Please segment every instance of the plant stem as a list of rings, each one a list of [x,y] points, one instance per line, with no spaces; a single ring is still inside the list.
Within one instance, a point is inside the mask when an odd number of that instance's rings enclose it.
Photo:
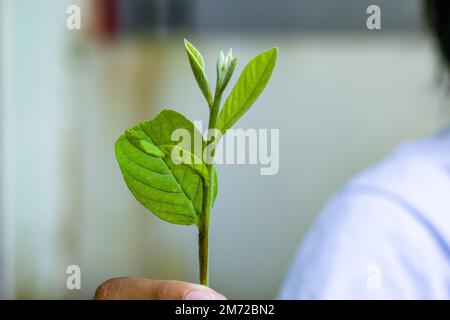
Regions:
[[[210,185],[203,187],[203,196],[204,194],[202,209],[201,217],[199,227],[199,258],[200,280],[200,284],[208,286],[209,284],[209,231],[210,211],[211,205],[210,201],[211,197],[211,189]]]
[[[214,149],[211,153],[211,159],[208,159],[207,167],[209,176],[209,183],[207,184],[203,183],[203,195],[202,208],[200,216],[198,228],[199,230],[199,268],[200,284],[208,286],[209,284],[209,232],[210,216],[213,194],[214,172],[214,156],[215,152]],[[214,129],[215,127],[221,100],[221,94],[215,94],[213,105],[210,110],[208,129]],[[208,142],[211,143],[214,141],[209,141],[211,137],[208,137]]]

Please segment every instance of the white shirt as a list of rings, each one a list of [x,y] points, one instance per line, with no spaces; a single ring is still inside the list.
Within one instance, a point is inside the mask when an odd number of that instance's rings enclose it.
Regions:
[[[386,159],[353,179],[336,195],[329,201],[308,233],[291,267],[280,294],[280,299],[450,299],[450,129],[432,138],[403,145]]]

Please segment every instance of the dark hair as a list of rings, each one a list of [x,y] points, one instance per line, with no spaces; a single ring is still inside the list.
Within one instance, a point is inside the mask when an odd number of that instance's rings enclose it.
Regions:
[[[435,37],[437,44],[439,50],[443,60],[448,67],[450,67],[450,0],[424,0],[424,7],[425,17],[428,25]]]

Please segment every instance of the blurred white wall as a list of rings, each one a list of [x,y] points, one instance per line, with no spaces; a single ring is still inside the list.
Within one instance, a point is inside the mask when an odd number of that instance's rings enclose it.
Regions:
[[[3,24],[2,53],[4,71],[2,75],[3,88],[2,115],[2,187],[3,203],[1,215],[4,221],[1,233],[7,237],[4,242],[6,249],[1,251],[5,255],[6,268],[1,270],[3,276],[6,280],[7,286],[3,288],[5,297],[54,297],[58,295],[55,291],[59,284],[58,274],[64,275],[65,270],[60,270],[64,260],[63,253],[59,250],[57,232],[61,211],[64,206],[62,195],[67,185],[60,149],[64,142],[65,127],[71,121],[63,116],[67,111],[66,104],[64,54],[66,49],[65,16],[67,1],[14,1],[2,0],[2,20]]]
[[[9,224],[1,224],[3,262],[11,268],[0,269],[0,275],[11,283],[10,297],[50,298],[91,298],[96,285],[108,277],[124,275],[197,281],[197,237],[195,227],[173,226],[159,220],[140,206],[132,197],[123,181],[114,156],[114,142],[124,129],[141,120],[155,116],[159,109],[172,107],[194,120],[206,120],[206,106],[190,72],[180,35],[163,42],[126,40],[109,46],[79,45],[74,41],[78,36],[64,30],[65,1],[36,0],[24,2],[3,0],[13,11],[2,12],[2,22],[8,21],[8,47],[1,52],[7,54],[8,71],[2,70],[6,100],[2,98],[2,173],[2,216]],[[239,59],[239,72],[252,56],[269,47],[280,47],[279,63],[265,92],[249,113],[237,124],[244,128],[280,128],[280,173],[274,176],[260,176],[258,166],[219,165],[219,192],[211,223],[211,285],[231,298],[273,298],[297,246],[324,201],[355,173],[384,156],[401,141],[424,137],[436,131],[448,118],[443,90],[433,87],[434,59],[430,44],[421,36],[367,34],[259,35],[203,35],[191,39],[202,51],[206,60],[209,78],[213,80],[216,53],[231,46]],[[82,291],[67,291],[65,268],[70,264],[79,264],[82,271]]]
[[[12,229],[13,225],[11,210],[12,206],[11,191],[8,187],[12,184],[13,177],[10,172],[11,164],[11,158],[6,155],[11,152],[10,130],[11,108],[7,110],[6,106],[11,104],[11,84],[5,80],[13,76],[9,64],[12,54],[9,45],[11,41],[10,24],[10,15],[5,12],[11,9],[10,3],[2,0],[0,4],[0,102],[0,182],[0,279],[0,299],[4,299],[12,296],[13,292],[14,282],[12,278],[13,272],[13,264],[14,250],[12,241],[13,237]]]

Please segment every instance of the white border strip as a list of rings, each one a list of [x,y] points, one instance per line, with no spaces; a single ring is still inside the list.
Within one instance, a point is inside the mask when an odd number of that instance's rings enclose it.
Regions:
[[[11,31],[13,10],[12,0],[0,0],[0,106],[0,298],[5,299],[10,299],[14,298],[14,236],[15,232],[14,215],[14,153],[13,142],[11,133],[14,132],[13,102],[12,93],[14,89],[14,82],[12,66],[13,62],[13,36]]]

